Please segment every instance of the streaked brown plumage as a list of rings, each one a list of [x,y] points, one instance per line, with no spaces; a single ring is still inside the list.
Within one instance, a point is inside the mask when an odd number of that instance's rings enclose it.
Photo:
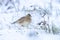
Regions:
[[[31,22],[31,15],[29,14],[25,15],[27,16],[22,17],[16,21],[12,23],[15,24],[13,23],[18,23],[22,26],[28,26]]]

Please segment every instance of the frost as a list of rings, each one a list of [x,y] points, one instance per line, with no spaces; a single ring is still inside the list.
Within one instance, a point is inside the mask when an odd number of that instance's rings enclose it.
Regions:
[[[0,0],[0,40],[60,40],[60,5],[59,0]],[[29,28],[23,27],[20,25],[16,23],[17,24],[10,24],[22,17],[28,14],[31,14],[31,17],[32,21],[30,25],[27,27]]]

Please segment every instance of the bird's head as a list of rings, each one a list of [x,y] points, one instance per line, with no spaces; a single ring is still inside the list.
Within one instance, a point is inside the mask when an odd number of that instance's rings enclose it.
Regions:
[[[31,17],[31,15],[29,14],[26,15]]]

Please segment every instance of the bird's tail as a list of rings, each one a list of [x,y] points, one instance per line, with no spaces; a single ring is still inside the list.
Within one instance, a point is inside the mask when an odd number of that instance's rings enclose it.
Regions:
[[[14,24],[18,21],[16,21],[10,24]]]

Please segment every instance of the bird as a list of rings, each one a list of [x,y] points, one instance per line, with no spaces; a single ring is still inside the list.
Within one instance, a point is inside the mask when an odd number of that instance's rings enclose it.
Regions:
[[[31,22],[31,14],[27,14],[26,16],[22,17],[16,21],[11,24],[13,24],[17,23],[24,27],[24,26],[27,27]]]

